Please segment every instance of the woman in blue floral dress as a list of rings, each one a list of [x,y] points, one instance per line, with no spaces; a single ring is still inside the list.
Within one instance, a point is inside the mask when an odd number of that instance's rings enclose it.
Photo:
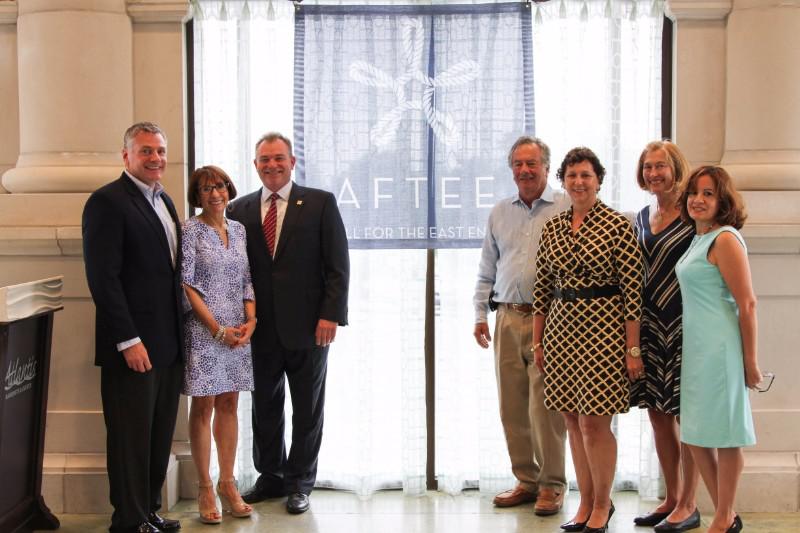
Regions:
[[[213,432],[216,443],[220,474],[217,490],[223,509],[236,517],[249,517],[253,509],[241,499],[233,474],[238,432],[237,408],[239,391],[253,390],[253,376],[250,340],[256,325],[254,295],[246,250],[245,226],[224,217],[228,201],[236,196],[236,191],[229,177],[219,167],[205,166],[195,171],[189,179],[188,202],[193,207],[201,207],[202,213],[186,221],[182,229],[183,243],[182,273],[184,288],[192,310],[185,323],[185,339],[186,355],[183,393],[192,397],[189,423],[192,455],[198,474],[198,505],[201,521],[205,523],[219,523],[223,517],[217,508],[209,472],[213,412]]]

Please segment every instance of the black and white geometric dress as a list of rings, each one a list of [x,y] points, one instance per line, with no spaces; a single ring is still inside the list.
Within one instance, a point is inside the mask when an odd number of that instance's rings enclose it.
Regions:
[[[571,230],[572,208],[552,218],[543,227],[537,259],[537,278],[534,290],[534,314],[546,315],[543,340],[545,364],[545,404],[548,409],[564,412],[595,415],[609,415],[628,411],[630,406],[629,391],[625,360],[625,320],[639,321],[641,317],[642,264],[641,253],[630,222],[620,213],[597,200],[574,235]],[[571,301],[553,297],[553,289],[599,287],[619,286],[619,294]]]
[[[695,234],[692,226],[678,218],[657,234],[653,234],[649,223],[650,208],[648,205],[638,213],[635,225],[636,236],[642,250],[645,268],[641,333],[641,346],[646,378],[634,382],[631,388],[631,405],[677,416],[680,408],[680,382],[682,350],[682,302],[679,284],[675,274],[675,265],[689,247]]]

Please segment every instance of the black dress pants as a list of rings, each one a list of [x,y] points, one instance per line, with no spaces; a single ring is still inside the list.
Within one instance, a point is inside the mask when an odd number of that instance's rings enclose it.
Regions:
[[[277,346],[267,351],[253,354],[255,389],[252,396],[253,454],[255,468],[261,474],[255,486],[270,492],[284,491],[288,493],[299,492],[310,495],[316,479],[318,457],[322,439],[322,435],[328,348],[316,346],[311,349],[294,351]],[[287,380],[290,388],[292,403],[292,434],[291,447],[287,458],[284,432],[285,384]]]
[[[145,521],[150,513],[159,509],[161,505],[161,489],[166,475],[171,449],[183,376],[183,366],[179,362],[168,367],[154,368],[144,373],[138,373],[126,368],[101,368],[101,392],[107,436],[107,467],[110,489],[110,500],[114,509],[111,522],[111,531],[130,529]]]

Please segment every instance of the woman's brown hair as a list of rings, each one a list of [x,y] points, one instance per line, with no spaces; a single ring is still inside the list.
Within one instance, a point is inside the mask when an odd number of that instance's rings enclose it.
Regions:
[[[187,200],[190,206],[194,208],[201,208],[200,199],[200,187],[202,183],[210,182],[212,183],[223,182],[227,188],[229,200],[233,200],[237,194],[236,189],[228,175],[219,167],[212,165],[208,165],[196,169],[191,175],[188,183]]]
[[[717,213],[715,215],[715,222],[721,225],[732,226],[737,229],[741,229],[747,217],[742,197],[734,187],[731,177],[724,168],[716,166],[701,166],[693,171],[682,189],[679,202],[682,220],[694,225],[694,222],[688,214],[687,201],[689,194],[697,194],[697,182],[699,178],[705,175],[709,176],[714,184],[718,205]]]

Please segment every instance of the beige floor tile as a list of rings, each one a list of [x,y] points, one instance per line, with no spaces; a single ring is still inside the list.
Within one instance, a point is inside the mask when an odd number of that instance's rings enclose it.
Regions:
[[[472,491],[456,496],[433,492],[420,497],[404,497],[401,491],[384,491],[377,493],[370,499],[361,499],[351,493],[327,490],[317,490],[311,495],[312,509],[303,515],[293,516],[286,513],[283,500],[272,500],[255,505],[255,514],[250,519],[236,519],[226,515],[221,526],[202,525],[197,519],[195,502],[183,500],[167,516],[182,520],[182,533],[437,533],[510,533],[561,532],[559,525],[570,518],[578,503],[577,493],[569,495],[562,513],[546,518],[534,516],[531,505],[508,509],[496,509],[491,502],[491,496]],[[650,509],[655,503],[641,500],[634,492],[614,493],[616,511],[609,528],[610,533],[651,533],[651,528],[638,528],[633,525],[633,517]],[[797,533],[800,529],[800,513],[742,513],[746,533]],[[62,526],[59,531],[63,533],[99,533],[107,530],[109,517],[105,515],[73,515],[59,515]],[[706,527],[711,518],[708,514],[702,521]],[[702,533],[705,528],[698,528],[697,532]]]

